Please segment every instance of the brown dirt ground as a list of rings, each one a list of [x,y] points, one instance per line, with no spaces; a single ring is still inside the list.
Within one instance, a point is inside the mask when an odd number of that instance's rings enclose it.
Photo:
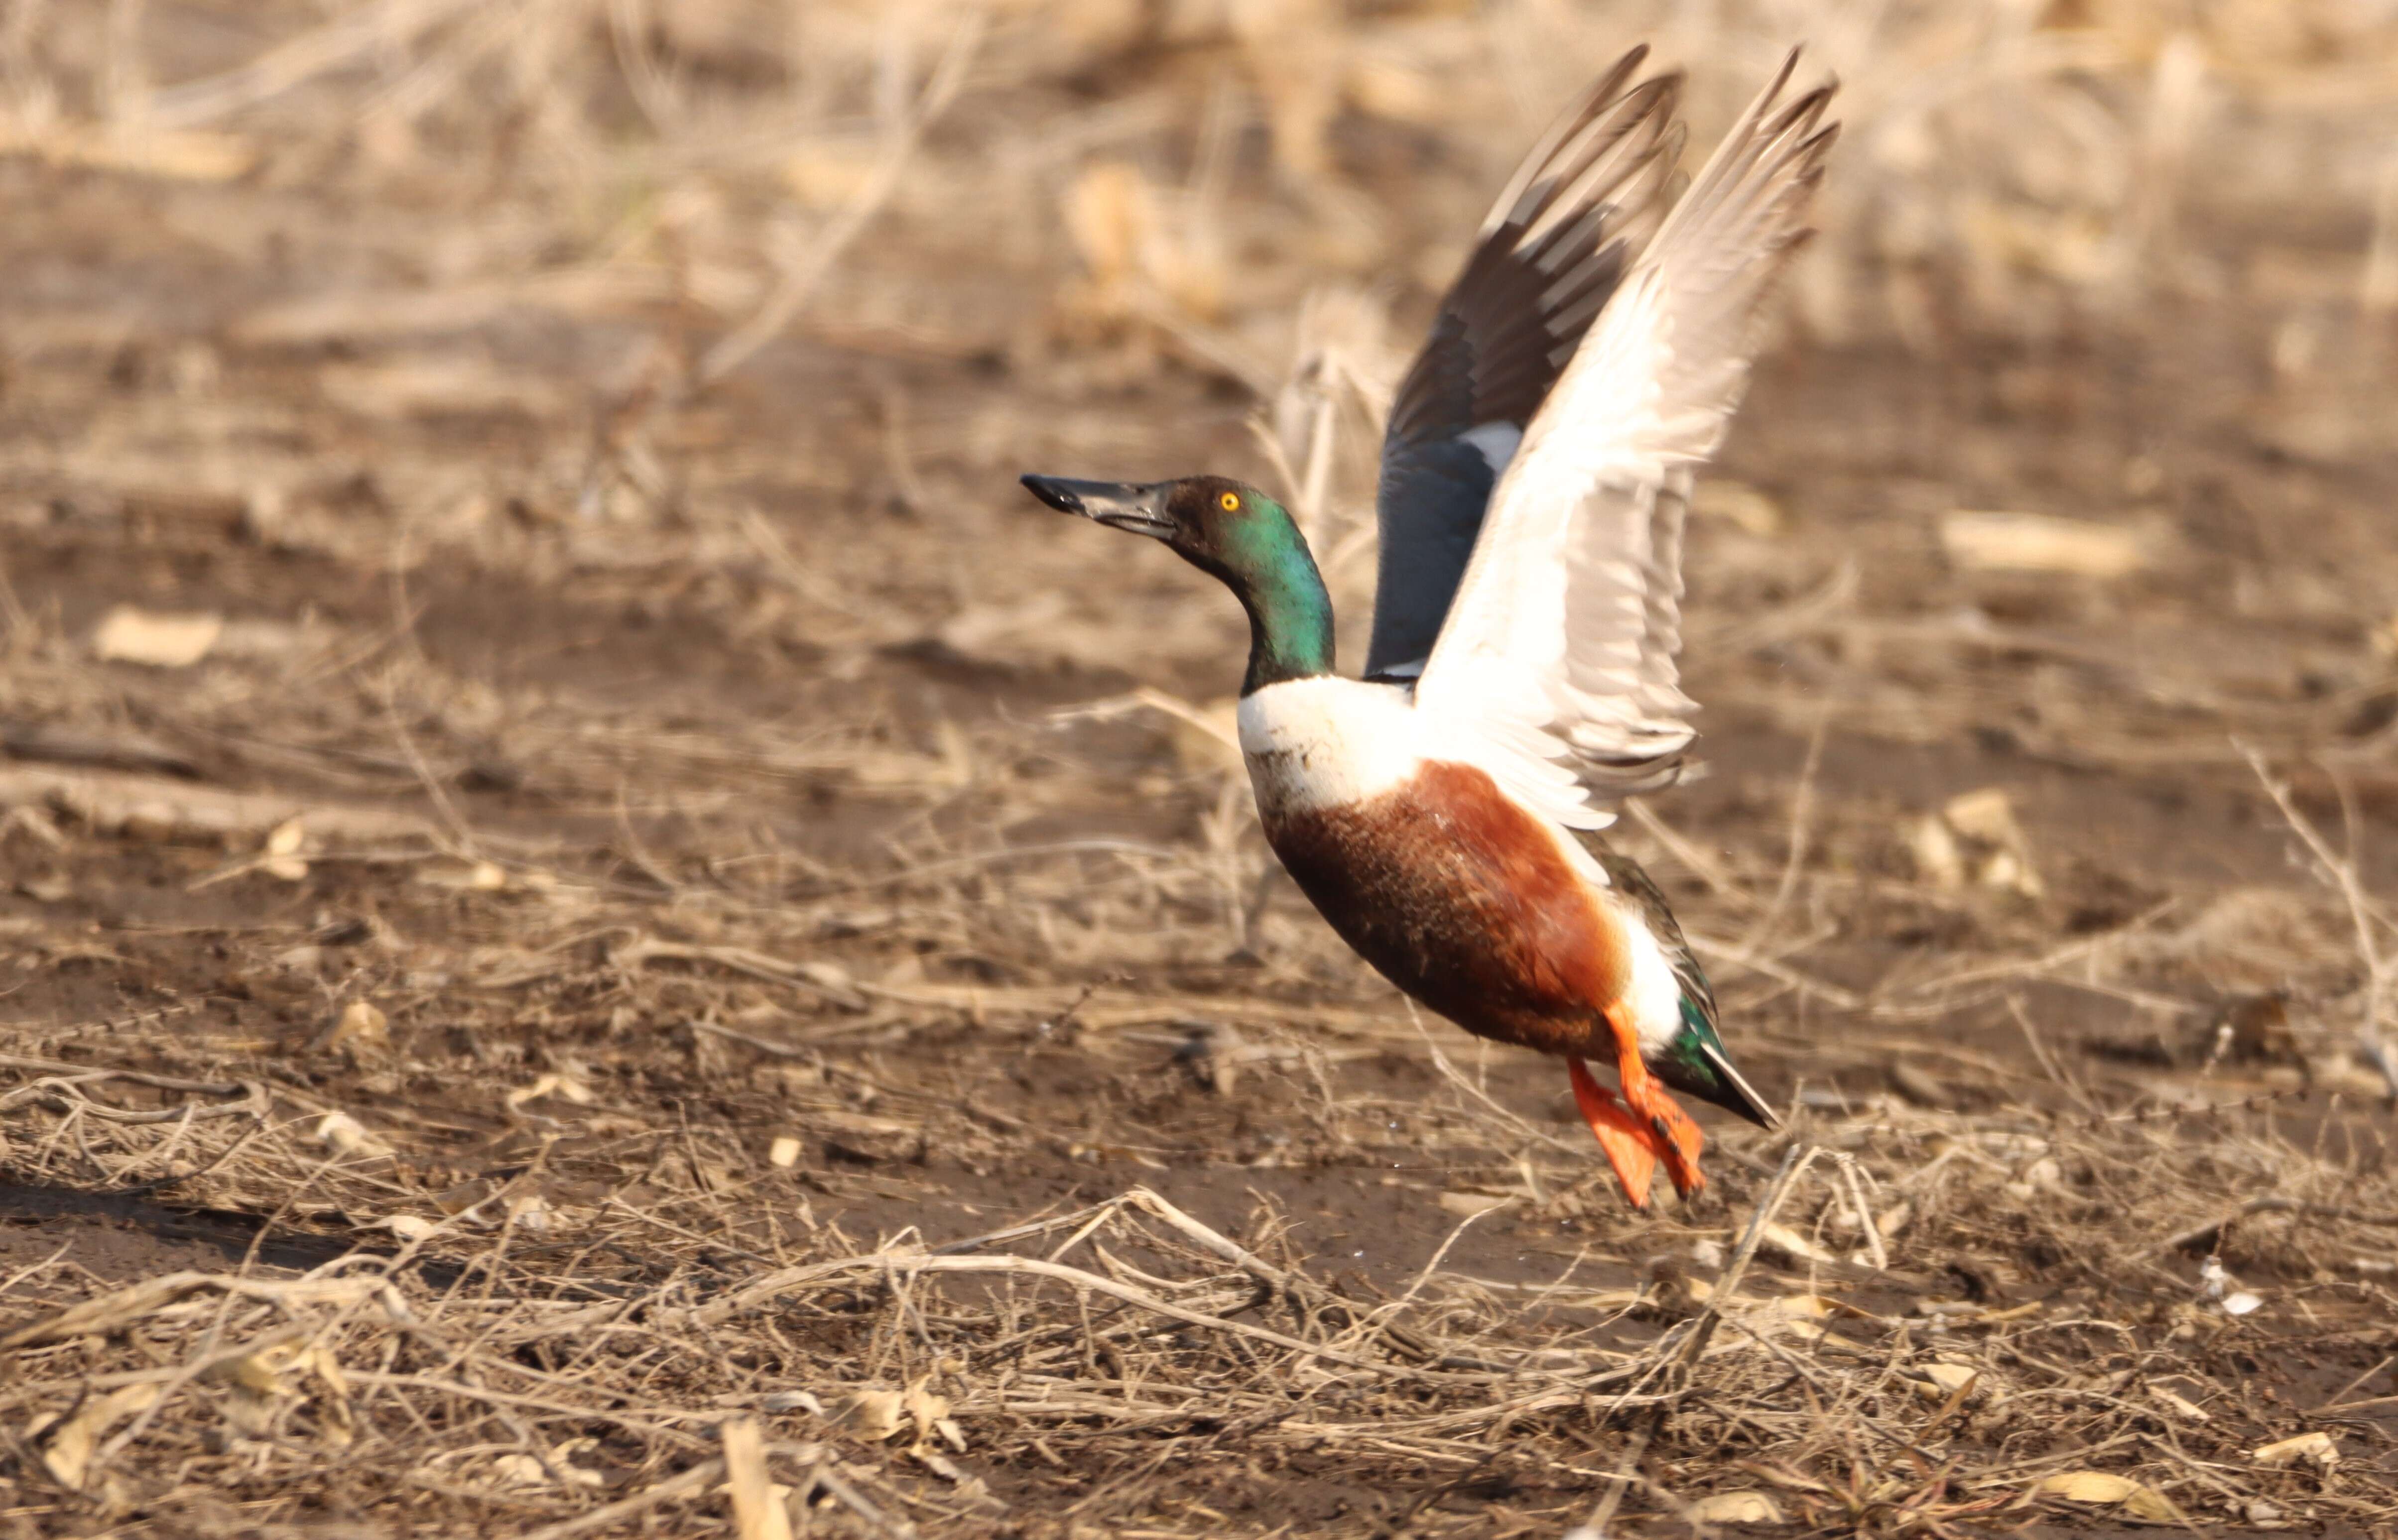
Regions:
[[[804,328],[700,400],[645,405],[644,372],[707,333],[672,305],[583,312],[510,299],[445,327],[308,336],[264,323],[297,297],[418,282],[408,211],[343,189],[163,181],[0,159],[0,511],[8,613],[0,703],[0,1052],[16,1089],[66,1063],[263,1087],[290,1148],[338,1110],[383,1142],[369,1182],[316,1185],[166,1152],[142,1172],[39,1095],[0,1101],[0,1328],[115,1287],[181,1271],[290,1279],[485,1192],[537,1193],[559,1218],[505,1276],[731,1289],[777,1263],[976,1237],[1143,1187],[1356,1302],[1431,1289],[1421,1312],[1511,1351],[1556,1341],[1635,1355],[1677,1317],[1594,1302],[1712,1271],[1691,1249],[1735,1237],[1789,1141],[1710,1118],[1712,1189],[1636,1218],[1596,1179],[1556,1067],[1410,1018],[1270,872],[1237,783],[1193,735],[1147,710],[1083,711],[1145,687],[1214,703],[1237,677],[1237,615],[1170,556],[1047,516],[1013,486],[1019,470],[1152,475],[1207,465],[1261,476],[1240,389],[1184,362],[1113,369],[1026,348],[1006,317],[1045,299],[934,253],[876,256],[977,326]],[[2328,1427],[2345,1454],[2340,1477],[2279,1476],[2275,1502],[2327,1533],[2379,1533],[2398,1467],[2387,1105],[2348,1042],[2364,975],[2344,910],[2233,741],[2255,745],[2377,893],[2398,878],[2396,438],[2332,456],[2292,449],[2263,317],[2162,298],[2140,328],[2015,345],[1964,328],[1930,353],[1885,341],[1783,342],[1763,365],[1721,475],[1770,499],[1770,523],[1703,516],[1691,554],[1688,685],[1704,705],[1704,770],[1623,829],[1711,956],[1736,1052],[1805,1139],[1856,1152],[1886,1187],[1940,1159],[1992,1171],[1982,1187],[1920,1190],[1881,1270],[1768,1249],[1752,1291],[1835,1296],[1876,1343],[1928,1331],[1925,1300],[2067,1317],[2037,1347],[2119,1396],[2170,1371],[2224,1451]],[[1502,1420],[1476,1461],[1262,1441],[1220,1416],[1167,1436],[963,1418],[977,1507],[883,1444],[847,1446],[929,1533],[1556,1534],[1589,1507],[1632,1423],[1586,1412]],[[573,1509],[555,1491],[470,1494],[465,1465],[415,1490],[359,1465],[348,1488],[200,1487],[136,1448],[121,1491],[73,1493],[35,1467],[27,1418],[65,1395],[0,1413],[20,1451],[0,1517],[25,1533],[525,1533]],[[2089,1528],[2119,1521],[2026,1494],[2070,1445],[1960,1413],[1937,1459],[1741,1426],[1660,1448],[1647,1472],[1664,1492],[1772,1487],[1798,1530],[1874,1527],[1951,1468],[1997,1470],[1947,1522]],[[1936,533],[1949,509],[2038,509],[2162,529],[2146,568],[2116,581],[1960,570]],[[732,1399],[903,1377],[864,1289],[721,1386]],[[2004,793],[2039,887],[1932,878],[1909,832],[1980,789]],[[188,669],[96,661],[93,629],[124,604],[227,620],[216,651]],[[187,799],[263,793],[303,810],[297,867],[253,860],[273,821],[198,834]],[[2220,1260],[2265,1306],[2236,1320],[2200,1300],[2201,1241],[2168,1239],[2277,1191],[2328,1212],[2255,1208],[2219,1237]],[[667,1468],[615,1435],[589,1455],[613,1499]],[[429,1291],[492,1283],[464,1243],[412,1264]],[[2217,1533],[2256,1516],[2201,1482],[2165,1490]],[[317,1046],[351,1001],[385,1012],[388,1039]],[[1798,1417],[1821,1388],[1775,1368],[1755,1393]],[[183,1091],[123,1082],[110,1105],[173,1108]],[[1627,1513],[1669,1533],[1666,1501],[1636,1488]],[[1839,1226],[1830,1185],[1787,1221]],[[773,1437],[836,1437],[787,1406]],[[829,1533],[874,1527],[819,1493]],[[1476,1195],[1513,1202],[1460,1229]]]

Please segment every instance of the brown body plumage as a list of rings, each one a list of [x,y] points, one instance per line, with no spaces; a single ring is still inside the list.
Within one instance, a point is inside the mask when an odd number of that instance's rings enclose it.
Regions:
[[[1292,877],[1348,944],[1394,984],[1470,1032],[1556,1055],[1614,1056],[1604,1009],[1623,994],[1627,967],[1619,931],[1588,881],[1569,865],[1554,837],[1475,767],[1430,760],[1411,781],[1366,801],[1344,807],[1265,813],[1266,837]]]

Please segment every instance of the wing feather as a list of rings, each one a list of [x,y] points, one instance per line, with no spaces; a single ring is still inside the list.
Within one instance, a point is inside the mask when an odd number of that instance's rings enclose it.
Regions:
[[[1601,805],[1671,781],[1693,732],[1677,672],[1683,531],[1695,469],[1716,451],[1745,387],[1769,293],[1808,233],[1803,221],[1837,127],[1822,123],[1833,86],[1782,100],[1798,58],[1795,50],[1721,145],[1611,296],[1533,421],[1491,497],[1482,532],[1417,689],[1417,705],[1440,734],[1561,824],[1597,828],[1612,818]]]
[[[1378,512],[1381,536],[1376,609],[1367,666],[1367,676],[1413,673],[1430,651],[1472,552],[1498,472],[1644,242],[1661,221],[1682,134],[1674,117],[1680,81],[1673,73],[1635,81],[1648,50],[1632,49],[1555,120],[1509,178],[1477,234],[1476,248],[1442,302],[1430,334],[1398,389],[1385,435]]]

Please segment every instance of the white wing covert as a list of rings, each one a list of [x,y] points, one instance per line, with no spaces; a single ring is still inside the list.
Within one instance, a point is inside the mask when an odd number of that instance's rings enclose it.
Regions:
[[[1569,827],[1601,828],[1613,818],[1601,805],[1670,782],[1693,734],[1677,676],[1682,531],[1695,468],[1715,453],[1745,384],[1767,296],[1808,231],[1802,222],[1837,127],[1820,125],[1832,85],[1780,102],[1798,58],[1796,49],[1717,151],[1606,306],[1533,420],[1497,488],[1453,605],[1415,691],[1432,751],[1477,763],[1529,805]]]
[[[1427,659],[1467,565],[1502,465],[1669,206],[1684,130],[1675,116],[1680,81],[1678,72],[1635,79],[1649,52],[1645,45],[1631,50],[1562,114],[1518,166],[1476,235],[1477,246],[1448,291],[1390,408],[1377,502],[1381,539],[1373,621],[1365,675],[1413,677]]]

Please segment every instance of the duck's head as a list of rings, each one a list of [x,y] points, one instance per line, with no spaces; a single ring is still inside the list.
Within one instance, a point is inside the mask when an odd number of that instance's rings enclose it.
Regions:
[[[1157,538],[1194,564],[1222,576],[1284,556],[1297,533],[1285,508],[1263,493],[1228,477],[1203,475],[1150,483],[1122,483],[1027,475],[1020,481],[1033,495],[1052,507],[1111,528]]]
[[[1244,693],[1281,680],[1327,674],[1334,666],[1331,606],[1308,548],[1289,513],[1275,500],[1242,482],[1208,475],[1139,485],[1025,475],[1021,484],[1050,507],[1159,540],[1193,565],[1221,580],[1241,601],[1252,623],[1252,648]]]

